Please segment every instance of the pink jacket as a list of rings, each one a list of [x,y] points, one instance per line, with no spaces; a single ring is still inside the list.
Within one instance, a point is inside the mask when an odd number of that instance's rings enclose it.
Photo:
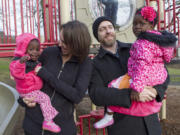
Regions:
[[[147,41],[149,40],[139,39],[132,45],[130,52],[130,57],[128,61],[128,75],[131,76],[132,79],[131,88],[137,91],[138,92],[142,92],[144,88],[144,86],[153,86],[159,84],[161,84],[166,80],[167,76],[167,72],[164,66],[164,61],[168,62],[172,59],[173,55],[174,48],[172,47],[162,47],[153,42]],[[149,32],[157,34],[162,34],[159,32],[153,31],[149,31]]]
[[[22,64],[18,61],[20,60],[15,60],[10,63],[10,70],[11,74],[14,78],[16,83],[16,87],[17,91],[21,94],[26,94],[35,90],[40,90],[42,88],[43,84],[42,80],[37,76],[36,76],[34,71],[33,71],[26,73],[25,72],[26,67],[25,63]]]
[[[16,87],[17,91],[21,94],[25,94],[31,92],[35,90],[40,90],[42,88],[43,84],[42,80],[37,76],[36,76],[34,71],[31,71],[27,73],[25,72],[26,70],[26,65],[25,63],[21,64],[19,60],[14,60],[10,63],[10,67],[9,65],[11,75],[14,77],[16,83]],[[25,33],[20,35],[16,38],[16,44],[17,46],[15,50],[14,55],[16,57],[21,57],[25,55],[27,47],[31,40],[36,39],[39,41],[35,36],[29,33]]]
[[[169,33],[164,32],[166,33],[161,34],[160,32],[154,31],[149,31],[140,37],[144,37],[143,38],[139,38],[132,46],[130,52],[130,57],[128,61],[128,75],[131,76],[132,82],[130,83],[130,87],[134,90],[138,92],[142,92],[144,88],[144,86],[152,86],[156,85],[161,84],[166,80],[167,76],[167,72],[164,66],[164,61],[168,62],[172,59],[174,48],[172,47],[176,42],[176,38]],[[161,107],[161,102],[156,102],[155,98],[154,100],[153,100],[149,102],[137,102],[133,101],[131,107],[127,109],[127,108],[113,106],[109,108],[115,112],[116,112],[134,116],[146,116],[159,112],[159,111]],[[118,88],[119,87],[118,78],[110,83],[110,86]],[[162,45],[164,42],[165,46]]]

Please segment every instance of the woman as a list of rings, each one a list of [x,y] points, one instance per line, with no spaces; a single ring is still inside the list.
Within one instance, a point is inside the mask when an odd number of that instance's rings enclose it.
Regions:
[[[55,107],[59,113],[53,120],[61,127],[61,131],[59,135],[76,135],[76,126],[74,120],[73,114],[74,108],[74,104],[78,104],[82,99],[88,86],[91,74],[92,69],[91,60],[87,57],[89,52],[89,47],[91,43],[91,38],[88,30],[86,26],[82,23],[78,21],[71,21],[61,26],[60,31],[60,42],[59,46],[46,48],[42,53],[39,59],[40,63],[41,61],[42,66],[35,68],[35,71],[40,78],[42,78],[44,85],[42,89],[43,92],[50,96],[53,107]],[[39,105],[34,104],[32,99],[23,99],[24,103],[28,106],[25,110],[25,116],[23,126],[26,135],[55,135],[55,133],[51,133],[47,131],[43,131],[41,130],[43,118]]]

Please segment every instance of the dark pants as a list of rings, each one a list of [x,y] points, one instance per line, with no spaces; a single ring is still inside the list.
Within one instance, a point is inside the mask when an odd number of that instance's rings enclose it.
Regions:
[[[60,133],[55,133],[48,131],[42,131],[42,133],[38,135],[56,135]],[[24,131],[24,135],[35,135],[30,133],[29,133],[26,131]]]
[[[33,135],[28,133],[29,132],[24,131],[24,134],[27,135]]]
[[[159,120],[157,114],[153,114],[145,117],[139,117],[127,115],[122,114],[114,113],[114,124],[108,127],[108,135],[161,135],[161,128]]]

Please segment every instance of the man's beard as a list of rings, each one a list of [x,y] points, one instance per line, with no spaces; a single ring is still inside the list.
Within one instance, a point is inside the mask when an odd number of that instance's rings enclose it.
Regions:
[[[114,35],[113,34],[113,39],[112,40],[108,40],[104,39],[102,41],[103,46],[107,47],[111,47],[115,44],[116,40],[116,36]]]

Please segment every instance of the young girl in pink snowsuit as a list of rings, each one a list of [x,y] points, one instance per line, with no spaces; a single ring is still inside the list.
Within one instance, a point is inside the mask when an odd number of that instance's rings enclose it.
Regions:
[[[38,58],[40,54],[40,42],[38,38],[32,34],[28,33],[26,33],[19,35],[16,39],[16,48],[14,52],[14,58],[12,62],[10,64],[10,72],[14,79],[16,83],[16,88],[21,97],[29,98],[33,98],[34,102],[40,104],[40,107],[42,111],[42,113],[44,117],[44,121],[42,125],[43,130],[48,130],[57,133],[61,131],[60,127],[53,122],[53,118],[55,118],[58,113],[57,111],[51,104],[50,98],[46,94],[39,90],[42,88],[43,84],[42,80],[37,76],[36,75],[34,70],[37,65],[38,67],[39,61],[38,63]]]
[[[136,42],[132,46],[130,50],[130,56],[128,60],[128,74],[120,77],[110,83],[108,87],[125,88],[131,88],[139,93],[143,92],[144,86],[154,86],[162,83],[166,80],[167,76],[167,72],[164,66],[164,62],[168,62],[172,59],[175,45],[177,40],[175,36],[171,33],[164,31],[161,32],[154,30],[154,28],[157,22],[157,14],[155,10],[151,7],[146,6],[138,10],[135,15],[133,22],[133,31],[137,38]],[[139,117],[147,116],[159,112],[161,107],[161,102],[157,102],[155,99],[149,102],[144,102],[132,101],[131,108],[126,108],[115,106],[111,106],[107,108],[107,112],[103,119],[94,124],[95,128],[103,128],[112,125],[114,122],[112,113],[115,112]]]

